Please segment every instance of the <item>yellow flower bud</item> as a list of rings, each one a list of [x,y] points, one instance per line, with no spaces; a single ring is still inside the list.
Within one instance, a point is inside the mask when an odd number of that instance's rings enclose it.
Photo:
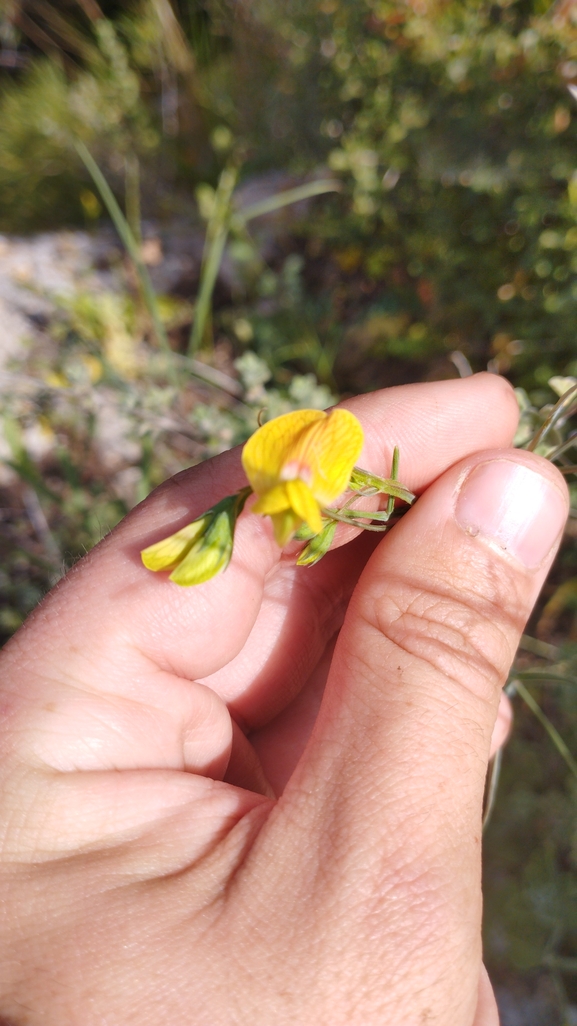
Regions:
[[[247,487],[237,494],[227,497],[194,521],[172,535],[148,547],[141,552],[142,561],[147,568],[154,571],[171,570],[170,580],[180,585],[189,586],[205,582],[226,568],[232,555],[236,521],[251,490]]]

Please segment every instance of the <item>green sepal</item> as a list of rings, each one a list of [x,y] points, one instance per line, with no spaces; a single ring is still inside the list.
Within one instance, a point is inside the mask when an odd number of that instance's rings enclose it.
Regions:
[[[304,521],[294,534],[294,540],[299,541],[309,541],[316,536],[315,534]]]
[[[316,564],[328,551],[333,541],[337,525],[336,521],[332,520],[327,522],[322,531],[314,536],[304,548],[301,552],[296,562],[298,566],[311,566]]]
[[[351,490],[367,496],[378,494],[383,494],[397,498],[409,504],[415,501],[416,496],[397,481],[391,478],[385,479],[364,470],[358,467],[354,467],[351,476],[348,487]]]

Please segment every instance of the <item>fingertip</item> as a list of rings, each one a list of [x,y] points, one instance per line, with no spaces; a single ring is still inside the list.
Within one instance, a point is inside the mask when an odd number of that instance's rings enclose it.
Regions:
[[[455,521],[470,537],[484,541],[502,553],[515,559],[528,570],[536,570],[542,567],[558,544],[568,514],[568,493],[566,484],[560,472],[543,458],[517,450],[502,450],[485,454],[471,463],[458,482],[455,509]]]
[[[486,392],[490,402],[499,408],[502,416],[507,416],[513,433],[516,429],[519,419],[519,405],[514,387],[506,378],[499,374],[482,371],[472,376],[470,380],[480,387]]]

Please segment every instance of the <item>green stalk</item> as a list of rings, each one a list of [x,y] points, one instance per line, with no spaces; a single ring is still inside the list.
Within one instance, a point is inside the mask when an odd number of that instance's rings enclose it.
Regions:
[[[386,522],[390,519],[391,515],[387,510],[375,511],[368,511],[356,508],[346,506],[346,504],[336,511],[348,522],[349,519],[358,520],[381,521]],[[359,498],[358,494],[354,494],[350,501],[354,501]],[[330,509],[331,517],[335,511]]]
[[[221,174],[216,192],[213,212],[208,224],[199,286],[188,350],[189,357],[193,357],[203,343],[206,327],[211,310],[212,296],[221,264],[230,227],[231,200],[238,173],[237,169],[228,166]]]
[[[167,359],[167,373],[173,388],[178,389],[178,377],[167,335],[159,313],[156,297],[148,271],[142,260],[139,245],[106,179],[84,143],[77,141],[75,145],[78,154],[88,170],[135,268],[145,303],[152,321],[157,340]]]
[[[383,533],[389,530],[392,524],[388,522],[384,523],[380,526],[377,524],[367,524],[354,519],[353,517],[342,514],[340,510],[329,508],[322,508],[321,513],[327,518],[331,520],[335,520],[360,529],[366,531],[378,532]],[[357,517],[363,516],[362,511],[357,511],[351,510],[352,514],[356,513]],[[371,514],[364,514],[365,517]],[[372,516],[373,521],[376,516]]]
[[[141,226],[140,181],[140,164],[138,158],[135,154],[129,154],[125,160],[125,200],[126,218],[136,242],[140,246],[142,241]]]

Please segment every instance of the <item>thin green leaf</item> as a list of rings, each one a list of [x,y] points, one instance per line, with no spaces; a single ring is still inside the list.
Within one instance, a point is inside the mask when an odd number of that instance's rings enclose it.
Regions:
[[[554,662],[559,660],[561,652],[558,647],[523,633],[518,648]]]
[[[563,759],[573,775],[577,778],[577,762],[559,733],[531,694],[526,688],[517,675],[512,682],[515,689],[520,696],[539,721],[549,736],[558,752]]]
[[[235,218],[243,223],[263,215],[312,197],[331,192],[341,192],[341,184],[333,180],[318,180],[274,195],[242,209],[236,213]]]
[[[391,480],[396,481],[398,480],[399,463],[400,455],[400,451],[398,446],[395,446],[393,452],[391,473],[390,476]],[[395,497],[390,493],[386,509],[389,516],[393,514],[395,506]]]
[[[577,689],[577,679],[557,672],[549,671],[545,669],[532,669],[534,670],[519,671],[515,673],[515,678],[530,683],[549,683],[566,685]]]

